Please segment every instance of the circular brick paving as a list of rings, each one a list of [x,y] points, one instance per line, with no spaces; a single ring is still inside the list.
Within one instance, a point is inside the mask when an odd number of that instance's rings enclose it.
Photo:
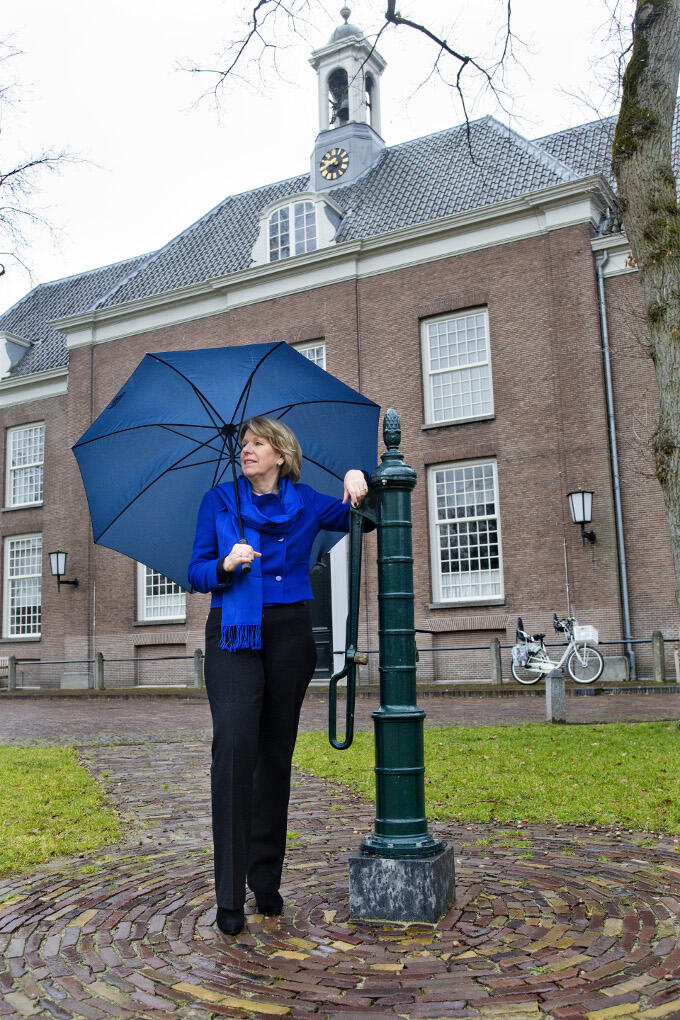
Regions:
[[[126,840],[90,855],[62,860],[0,883],[0,1017],[179,1018],[286,1016],[446,1018],[588,1017],[594,1019],[680,1017],[680,855],[672,839],[574,828],[459,826],[433,827],[456,846],[457,902],[437,926],[354,922],[348,917],[347,860],[373,822],[371,806],[320,780],[296,774],[290,822],[290,846],[283,889],[286,905],[282,918],[261,918],[250,900],[246,928],[236,940],[216,933],[211,869],[207,742],[89,747],[82,752],[90,768],[100,776],[126,821]]]

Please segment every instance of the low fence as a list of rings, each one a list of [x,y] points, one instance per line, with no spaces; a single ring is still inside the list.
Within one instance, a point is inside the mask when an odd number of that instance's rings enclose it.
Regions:
[[[199,648],[192,655],[145,658],[106,658],[99,652],[92,660],[29,661],[12,656],[0,661],[0,691],[23,691],[163,689],[203,688],[203,652]],[[488,645],[418,648],[417,679],[420,684],[462,684],[499,685],[514,682],[510,670],[510,645],[493,638]],[[665,638],[659,631],[649,639],[633,639],[637,668],[635,680],[641,683],[680,683],[680,644],[678,639]],[[600,683],[620,683],[630,680],[626,643],[619,641],[601,641],[599,646],[605,658],[605,668]],[[368,665],[359,669],[359,685],[369,685],[378,682],[379,652],[372,648],[368,653]],[[546,644],[549,649],[566,647],[562,644]]]
[[[503,644],[494,637],[488,645],[423,647],[418,648],[417,681],[424,684],[496,684],[515,683],[510,670],[512,644]],[[680,642],[678,638],[666,638],[658,631],[650,638],[633,639],[629,642],[619,641],[600,641],[598,646],[605,660],[605,667],[599,683],[623,683],[631,680],[626,644],[633,645],[636,661],[635,681],[642,683],[680,683]],[[379,651],[370,648],[368,666],[361,668],[359,682],[365,684],[377,683]],[[559,659],[565,647],[564,643],[546,643],[546,648],[562,650],[550,657]]]
[[[93,660],[21,661],[12,656],[8,657],[6,670],[0,672],[0,688],[8,691],[53,690],[118,690],[134,688],[160,689],[198,687],[203,687],[203,652],[197,649],[194,655],[150,658],[106,658],[99,652]]]

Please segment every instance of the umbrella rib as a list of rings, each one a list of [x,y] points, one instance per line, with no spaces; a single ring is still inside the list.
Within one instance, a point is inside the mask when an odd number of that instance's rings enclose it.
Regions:
[[[256,373],[266,359],[283,345],[285,341],[280,341],[264,354],[252,370],[242,390],[231,417],[231,424],[233,424],[242,401],[244,401],[244,410],[246,405],[254,377]],[[240,421],[243,422],[243,414]]]
[[[302,459],[313,465],[320,468],[340,481],[343,481],[344,479],[322,463],[313,459],[303,454]]]
[[[219,458],[214,471],[212,482],[212,487],[215,487],[219,471],[227,445],[227,437],[222,434],[222,447],[219,453]],[[225,458],[225,470],[229,462],[227,458]]]
[[[168,472],[178,471],[193,468],[200,466],[217,463],[218,469],[222,461],[221,455],[216,462],[216,458],[212,457],[206,460],[193,462],[186,464],[180,464],[179,462],[175,465],[167,469]]]
[[[297,401],[293,404],[282,405],[281,407],[275,408],[267,412],[271,417],[281,411],[280,417],[297,407],[308,405],[322,404],[327,405],[331,404],[357,406],[367,407],[376,406],[372,401],[357,401],[334,399],[321,399],[317,400],[303,400]]]
[[[179,426],[174,427],[165,425],[159,426],[159,427],[175,435],[192,442],[196,442],[196,439],[192,436],[179,431]],[[225,447],[220,448],[209,446],[213,439],[218,439],[219,432],[213,437],[211,437],[204,442],[200,444],[198,448],[209,447],[217,452],[221,456]],[[212,428],[214,426],[203,426]]]
[[[180,464],[199,449],[207,445],[208,440],[206,443],[200,444],[186,454],[160,473],[138,492],[116,515],[97,536],[94,540],[97,543],[125,512],[150,488],[166,474],[173,470],[177,470]]]
[[[153,354],[146,355],[176,372],[191,388],[208,413],[215,416],[213,420],[216,428],[218,420],[223,426],[225,423],[218,411],[196,386],[186,375],[173,365],[165,361],[157,355]]]
[[[159,428],[171,431],[175,429],[189,427],[199,429],[207,429],[214,430],[219,428],[213,424],[209,425],[204,425],[184,423],[148,423],[146,424],[126,427],[96,436],[86,440],[80,439],[71,449],[75,449],[95,442],[131,431],[148,428]],[[192,438],[185,435],[184,438]]]

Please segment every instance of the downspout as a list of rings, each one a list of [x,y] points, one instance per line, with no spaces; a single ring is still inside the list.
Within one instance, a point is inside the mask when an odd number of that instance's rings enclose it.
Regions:
[[[595,260],[598,288],[598,297],[606,391],[606,405],[610,450],[610,458],[613,486],[618,562],[620,580],[626,653],[630,664],[630,679],[636,680],[636,664],[632,641],[626,559],[625,552],[620,479],[615,422],[609,338],[603,279],[604,268],[609,260],[609,255],[606,251]]]

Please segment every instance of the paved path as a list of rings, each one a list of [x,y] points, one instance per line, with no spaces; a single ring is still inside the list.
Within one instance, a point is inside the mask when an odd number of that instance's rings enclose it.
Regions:
[[[181,703],[192,719],[176,716],[176,701],[145,706],[147,731],[131,741],[129,704],[88,700],[70,704],[73,729],[60,717],[61,739],[73,732],[85,762],[101,779],[127,823],[124,842],[78,858],[67,858],[0,882],[0,1016],[156,1020],[270,1016],[428,1020],[469,1017],[503,1020],[544,1017],[552,1020],[680,1017],[680,848],[671,838],[573,827],[453,825],[434,828],[457,849],[457,902],[437,926],[352,922],[347,915],[347,858],[372,824],[372,809],[328,782],[296,774],[290,822],[291,841],[283,889],[286,905],[282,918],[261,918],[249,901],[247,926],[236,940],[216,934],[211,872],[207,720],[202,703]],[[43,733],[33,717],[30,740],[54,739],[48,702],[42,705]],[[101,737],[116,706],[120,743]],[[16,728],[33,713],[12,716]],[[162,733],[184,735],[158,743]],[[3,700],[2,711],[20,711]]]
[[[210,734],[210,713],[206,698],[156,697],[28,697],[3,694],[0,698],[0,743],[60,742],[68,739],[78,743],[139,741],[141,737],[164,741],[194,736],[208,739]],[[419,702],[426,713],[425,726],[509,724],[545,721],[545,697],[525,690],[518,694],[514,685],[505,696],[421,696]],[[595,695],[583,691],[566,698],[567,721],[575,723],[680,719],[680,693],[657,691],[648,694],[606,693]],[[327,693],[316,691],[305,699],[301,721],[301,730],[318,730],[327,728]],[[356,702],[356,730],[373,730],[371,713],[378,706],[375,698],[359,697]],[[338,721],[345,719],[343,703],[338,709]]]

